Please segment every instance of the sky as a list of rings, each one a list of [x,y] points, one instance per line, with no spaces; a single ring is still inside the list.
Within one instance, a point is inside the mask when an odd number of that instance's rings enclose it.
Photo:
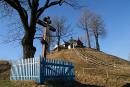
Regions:
[[[130,39],[129,41],[130,35],[130,4],[129,6],[130,0],[80,0],[80,3],[84,5],[90,10],[100,15],[104,22],[106,31],[107,31],[106,37],[100,39],[101,50],[106,53],[120,57],[124,59],[129,60],[128,55],[129,57],[130,51]],[[71,23],[74,31],[74,33],[73,37],[77,38],[83,35],[84,31],[83,33],[76,25],[81,12],[81,10],[79,9],[74,9],[68,6],[62,5],[64,6],[56,6],[49,9],[44,12],[43,16],[47,16],[49,15],[50,17],[57,16],[62,16],[67,18],[68,19],[68,23]],[[0,43],[0,59],[18,59],[22,58],[22,47],[19,43],[15,43],[3,44]],[[9,18],[5,20],[1,19],[3,20],[0,19],[0,30],[1,28],[0,37],[0,42],[5,39],[1,36],[9,34],[7,32],[7,30],[11,27],[7,26],[12,23],[11,22]],[[39,40],[35,40],[35,41],[34,45],[37,47],[37,51],[35,57],[39,57],[37,56],[41,55],[41,45]],[[18,18],[14,19],[10,19],[14,21]]]

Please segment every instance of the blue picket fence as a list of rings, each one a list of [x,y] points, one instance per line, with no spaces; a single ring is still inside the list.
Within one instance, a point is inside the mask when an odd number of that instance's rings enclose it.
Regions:
[[[44,83],[44,81],[51,80],[61,79],[62,80],[74,80],[75,75],[74,74],[74,66],[71,62],[60,60],[53,59],[37,58],[32,58],[28,59],[23,59],[13,62],[12,61],[11,71],[10,80],[33,80],[37,82],[38,83]]]
[[[16,61],[12,62],[11,66],[11,70],[10,79],[13,80],[35,80],[36,82],[40,82],[40,62],[39,58],[31,58],[29,59],[23,59]]]

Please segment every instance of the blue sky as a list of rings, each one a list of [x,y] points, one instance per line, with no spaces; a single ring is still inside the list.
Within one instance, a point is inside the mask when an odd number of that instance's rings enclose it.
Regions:
[[[128,56],[130,52],[130,45],[129,47],[130,42],[129,38],[130,38],[130,17],[130,4],[129,6],[130,0],[81,0],[81,3],[87,6],[90,10],[95,12],[101,16],[104,21],[105,27],[107,31],[107,34],[105,38],[100,39],[101,49],[103,51],[109,54],[110,54],[121,57],[121,58],[128,59]],[[81,11],[79,10],[75,10],[67,6],[55,6],[55,7],[48,9],[43,16],[49,15],[50,16],[56,15],[61,16],[65,16],[68,20],[68,22],[72,24],[74,30],[74,34],[73,37],[77,37],[81,35],[83,35],[81,31],[76,25],[77,22]],[[0,59],[17,59],[21,58],[22,54],[22,47],[17,43],[12,43],[8,44],[0,44]],[[10,21],[6,21],[0,20],[0,28],[1,30],[0,35],[2,35],[6,34],[7,30],[11,27],[6,26],[10,23]],[[41,54],[41,45],[39,41],[37,39],[35,43],[35,44],[37,47],[37,51],[35,56],[37,56]],[[2,41],[4,39],[0,36],[0,41]],[[14,18],[13,20],[15,20]]]

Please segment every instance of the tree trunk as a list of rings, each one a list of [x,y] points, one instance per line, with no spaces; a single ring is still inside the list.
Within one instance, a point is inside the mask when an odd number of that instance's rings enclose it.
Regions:
[[[90,38],[89,34],[88,29],[86,29],[87,37],[87,42],[88,48],[91,48]]]
[[[25,32],[25,34],[22,40],[23,52],[23,58],[25,59],[29,58],[33,58],[36,51],[36,49],[33,45],[34,36],[35,34],[35,30],[31,30],[27,32]]]
[[[23,58],[25,59],[29,58],[33,58],[35,53],[36,49],[33,45],[32,47],[30,43],[30,46],[29,44],[25,44],[24,46],[23,44]]]
[[[58,39],[57,44],[57,51],[60,51],[60,46],[59,48],[60,44],[60,36],[56,37],[58,38],[57,41]]]
[[[95,36],[96,45],[96,49],[99,51],[100,51],[100,47],[98,38],[99,37]]]

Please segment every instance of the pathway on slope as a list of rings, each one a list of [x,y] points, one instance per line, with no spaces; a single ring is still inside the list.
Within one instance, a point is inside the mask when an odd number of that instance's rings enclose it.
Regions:
[[[84,49],[74,49],[74,51],[77,55],[78,56],[83,60],[86,61],[88,61],[94,64],[98,64],[105,65],[105,66],[117,68],[119,66],[115,66],[117,65],[115,64],[110,63],[98,58],[93,56],[88,53],[86,54]],[[93,57],[88,57],[88,56],[92,56]]]

